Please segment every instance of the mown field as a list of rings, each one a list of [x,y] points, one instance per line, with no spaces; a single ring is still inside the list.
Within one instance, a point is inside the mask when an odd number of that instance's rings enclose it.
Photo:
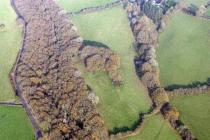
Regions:
[[[106,73],[99,72],[97,73],[89,73],[80,66],[80,70],[82,71],[87,84],[91,86],[96,94],[99,96],[100,100],[98,107],[100,113],[104,119],[107,126],[111,131],[116,127],[130,127],[138,120],[139,113],[148,111],[150,107],[150,100],[147,94],[135,73],[135,69],[133,61],[135,54],[135,52],[132,47],[133,38],[129,26],[124,10],[120,7],[116,7],[102,12],[85,15],[76,16],[73,19],[74,24],[77,26],[82,37],[86,40],[96,41],[107,45],[111,49],[117,52],[121,59],[121,65],[120,72],[123,78],[123,85],[117,88],[113,86],[111,82]]]
[[[113,2],[118,1],[116,0],[59,0],[58,2],[62,8],[63,7],[66,10],[70,12],[74,12],[87,7],[91,7],[98,6]]]
[[[172,129],[169,123],[165,121],[161,115],[156,115],[146,119],[145,121],[146,121],[143,128],[139,134],[133,137],[131,137],[124,139],[119,139],[122,140],[181,140],[181,139],[177,133]]]
[[[181,119],[192,131],[195,136],[200,140],[208,140],[210,137],[210,95],[208,94],[204,94],[206,95],[198,95],[184,96],[173,98],[172,97],[171,103],[180,111],[180,115]]]
[[[159,41],[159,47],[157,50],[157,57],[159,62],[160,72],[160,79],[163,86],[167,86],[175,84],[182,85],[187,85],[197,81],[204,82],[210,77],[210,42],[209,38],[210,34],[210,21],[200,19],[180,13],[176,14],[169,23],[165,31],[160,34]]]
[[[9,74],[12,68],[14,63],[19,49],[20,49],[21,45],[21,38],[22,40],[21,33],[22,29],[17,27],[16,21],[16,15],[11,6],[10,5],[10,1],[8,0],[1,0],[0,3],[0,10],[1,8],[0,17],[0,23],[6,24],[5,25],[5,29],[2,30],[4,31],[0,31],[0,78],[0,101],[10,100],[14,100],[15,98],[13,90],[11,84],[9,80]]]
[[[34,133],[31,125],[29,121],[23,108],[21,107],[14,107],[4,106],[0,106],[0,139],[3,140],[34,140]]]

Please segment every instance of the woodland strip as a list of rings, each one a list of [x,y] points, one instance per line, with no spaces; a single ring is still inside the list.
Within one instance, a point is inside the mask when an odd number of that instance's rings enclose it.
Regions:
[[[72,59],[74,55],[76,56],[81,45],[81,40],[77,33],[73,24],[69,21],[68,17],[53,1],[49,0],[44,1],[40,0],[32,1],[34,0],[16,0],[11,2],[15,10],[19,17],[24,21],[25,31],[22,49],[14,70],[12,75],[17,94],[21,97],[23,105],[31,119],[33,125],[37,131],[40,130],[37,137],[41,139],[91,139],[107,139],[108,137],[107,131],[104,127],[103,122],[93,102],[88,97],[89,92],[87,85],[85,85],[84,80],[80,75],[78,71],[74,66]]]

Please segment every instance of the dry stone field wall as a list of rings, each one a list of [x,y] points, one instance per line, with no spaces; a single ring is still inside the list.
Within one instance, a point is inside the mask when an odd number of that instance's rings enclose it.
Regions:
[[[169,98],[164,88],[162,88],[159,79],[159,70],[158,63],[156,59],[156,53],[155,48],[158,47],[158,28],[151,19],[148,18],[141,10],[140,5],[141,1],[139,0],[135,0],[131,2],[128,1],[126,5],[126,12],[127,12],[133,34],[135,38],[136,50],[138,55],[135,59],[134,61],[136,66],[136,71],[144,85],[148,88],[149,94],[153,103],[153,107],[160,110],[164,117],[164,118],[168,120],[173,128],[177,131],[184,140],[192,140],[196,139],[188,128],[180,122],[179,118],[179,114],[178,110],[174,107],[170,105],[169,100]]]
[[[106,140],[108,137],[107,131],[104,127],[103,122],[93,102],[88,97],[89,91],[83,79],[80,75],[80,72],[75,68],[72,57],[77,56],[82,43],[81,39],[77,33],[73,24],[69,20],[67,15],[51,0],[12,0],[13,7],[20,18],[24,19],[25,28],[25,32],[22,49],[14,70],[13,81],[15,85],[16,91],[26,103],[25,107],[30,111],[38,126],[41,131],[40,139],[60,140],[61,139],[72,139],[97,140],[101,139]]]

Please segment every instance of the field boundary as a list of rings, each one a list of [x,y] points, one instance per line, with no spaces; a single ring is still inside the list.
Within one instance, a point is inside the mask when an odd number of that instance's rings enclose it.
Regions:
[[[158,39],[157,39],[159,35],[158,30],[159,32],[159,25],[155,25],[153,21],[146,16],[142,16],[141,9],[138,2],[136,1],[134,2],[127,2],[127,6],[126,11],[128,15],[128,18],[130,22],[131,29],[133,33],[135,40],[136,47],[137,53],[138,55],[134,61],[136,66],[136,71],[139,77],[144,84],[148,89],[149,93],[150,96],[154,106],[152,107],[159,109],[160,109],[161,112],[164,118],[169,121],[170,124],[174,129],[179,134],[182,139],[187,139],[196,140],[195,136],[193,135],[191,131],[185,124],[181,123],[180,124],[179,114],[178,110],[170,104],[169,99],[169,97],[164,88],[161,87],[159,76],[159,68],[158,63],[156,59],[156,54],[155,50],[158,46]],[[173,10],[180,10],[180,5],[176,5],[173,9],[171,13],[174,13]],[[146,35],[150,38],[146,39],[139,37],[138,38],[139,34]],[[170,13],[166,16],[170,17]]]
[[[0,107],[1,105],[4,106],[23,106],[23,104],[21,103],[14,102],[0,101]]]
[[[111,140],[120,139],[129,137],[138,135],[142,130],[144,127],[146,117],[147,118],[149,118],[159,113],[160,111],[157,109],[152,109],[152,111],[144,114],[140,114],[139,117],[138,123],[135,127],[135,129],[126,131],[124,132],[118,132],[115,134],[111,134],[110,137]]]
[[[119,0],[117,1],[103,5],[92,7],[87,7],[75,12],[67,12],[67,14],[71,17],[78,15],[87,14],[96,12],[100,12],[104,10],[119,6],[122,4],[122,0]]]
[[[210,86],[202,86],[198,87],[188,88],[183,88],[175,89],[171,91],[167,91],[168,96],[171,97],[181,96],[190,95],[195,95],[206,94],[210,94]]]

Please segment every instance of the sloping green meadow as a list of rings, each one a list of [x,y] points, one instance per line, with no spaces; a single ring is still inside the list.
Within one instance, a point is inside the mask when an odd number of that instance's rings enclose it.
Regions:
[[[192,131],[195,136],[200,140],[208,140],[210,137],[210,95],[208,94],[202,94],[204,95],[200,95],[182,96],[174,98],[171,99],[171,103],[179,110],[180,114],[180,118]]]
[[[73,12],[78,11],[84,8],[88,7],[92,7],[96,6],[105,5],[105,4],[117,1],[118,0],[59,0],[58,2],[62,8],[63,7],[66,10],[70,12]]]
[[[9,0],[0,0],[0,10],[1,8],[0,17],[0,23],[1,23],[5,24],[5,28],[1,31],[0,32],[0,79],[0,101],[11,100],[15,100],[15,95],[11,85],[11,83],[9,79],[9,74],[12,68],[19,50],[21,46],[21,42],[22,38],[21,34],[22,28],[18,28],[16,22],[16,15],[11,6]]]
[[[147,93],[142,85],[135,72],[135,67],[133,61],[135,54],[132,44],[133,40],[132,33],[130,29],[126,15],[122,7],[117,7],[101,12],[84,15],[76,16],[73,19],[73,23],[77,26],[82,37],[86,40],[96,41],[107,45],[111,49],[117,52],[121,59],[121,65],[120,72],[123,78],[123,85],[119,87],[114,87],[106,73],[99,72],[97,73],[90,73],[80,66],[80,69],[83,73],[86,83],[92,87],[95,93],[99,96],[100,100],[98,107],[98,109],[104,120],[109,130],[114,130],[115,128],[132,127],[138,119],[139,113],[148,111],[151,105],[150,100]]]
[[[123,140],[181,140],[181,139],[177,133],[171,127],[169,123],[165,121],[161,115],[156,115],[146,119],[145,121],[146,121],[143,128],[139,134],[133,137],[131,137],[124,139],[120,139]]]
[[[166,28],[166,30],[160,35],[159,40],[159,47],[157,50],[157,57],[159,62],[160,72],[160,79],[163,86],[167,86],[175,84],[182,85],[187,85],[197,81],[201,82],[205,82],[210,76],[210,38],[209,40],[210,32],[210,21],[204,20],[187,15],[183,13],[177,13],[171,20]]]
[[[0,106],[0,139],[3,140],[35,140],[34,136],[34,132],[29,120],[27,117],[26,113],[22,107],[1,106]]]

